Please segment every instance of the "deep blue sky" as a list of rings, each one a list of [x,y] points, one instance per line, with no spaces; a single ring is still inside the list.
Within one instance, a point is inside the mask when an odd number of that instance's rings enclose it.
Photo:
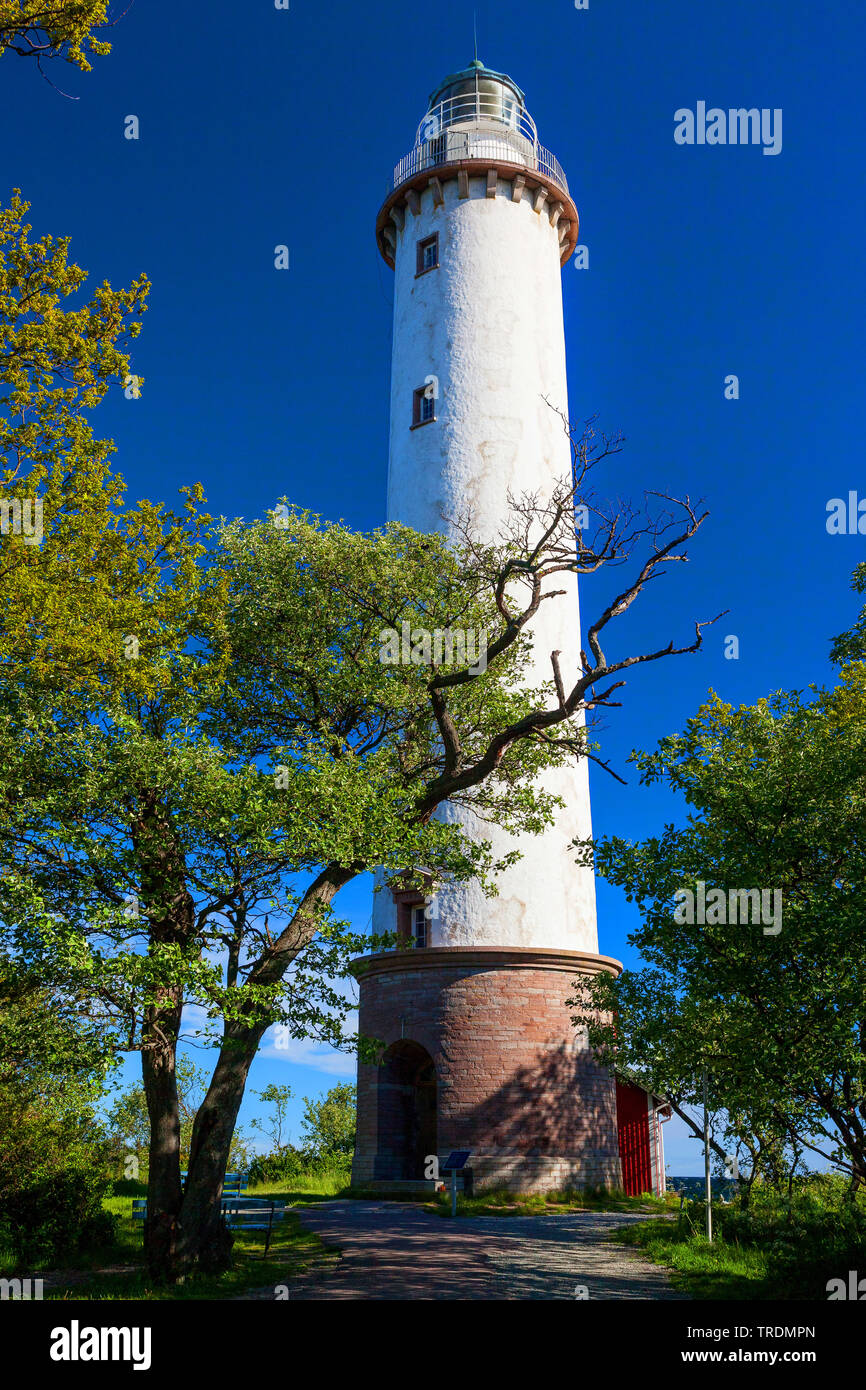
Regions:
[[[54,92],[29,63],[8,55],[2,60],[4,143],[2,197],[20,185],[36,231],[72,235],[72,256],[98,280],[120,285],[145,270],[154,287],[133,367],[147,380],[140,402],[116,397],[99,411],[98,426],[118,441],[117,463],[135,496],[171,498],[179,484],[202,480],[213,512],[256,517],[282,496],[363,529],[381,524],[384,512],[392,283],[375,247],[373,224],[396,160],[410,149],[431,88],[472,57],[473,8],[477,8],[479,56],[522,86],[542,141],[560,158],[578,207],[591,268],[563,271],[571,414],[626,432],[628,446],[599,485],[636,501],[648,487],[705,498],[713,516],[692,548],[692,559],[643,598],[609,646],[615,652],[691,639],[692,621],[729,608],[700,655],[659,663],[630,677],[623,709],[608,715],[603,751],[622,772],[627,753],[681,727],[711,687],[735,703],[829,678],[828,638],[847,627],[859,607],[847,584],[865,538],[826,534],[827,499],[866,489],[862,436],[863,305],[862,72],[866,19],[860,6],[792,0],[730,0],[674,6],[595,0],[582,12],[569,1],[440,0],[435,7],[293,0],[287,13],[265,0],[137,1],[112,34],[113,52],[85,76],[56,63],[50,75],[75,101]],[[708,105],[783,108],[783,150],[774,158],[755,147],[680,147],[673,140],[675,109]],[[676,810],[661,793],[621,786],[593,768],[594,828],[638,839]],[[258,1061],[252,1085],[279,1078],[310,1095],[331,1085],[334,1060],[284,1061]],[[625,937],[633,918],[620,893],[599,885],[600,949],[633,961]],[[671,1171],[699,1171],[698,1145],[676,1138],[674,1121],[667,1129]],[[358,885],[344,902],[362,926],[370,915],[368,889]],[[610,578],[584,590],[585,619],[610,591]],[[291,270],[274,270],[274,246],[290,246]],[[723,399],[726,374],[740,376],[741,399]],[[740,637],[740,660],[723,659],[723,637]],[[141,139],[124,140],[124,117],[139,116]]]

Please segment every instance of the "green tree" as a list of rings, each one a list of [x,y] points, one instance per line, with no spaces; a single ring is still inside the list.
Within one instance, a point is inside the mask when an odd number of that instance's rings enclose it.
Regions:
[[[833,690],[783,694],[735,709],[713,696],[681,733],[663,739],[656,752],[632,754],[644,784],[660,782],[686,799],[686,822],[636,845],[614,836],[594,846],[597,870],[641,907],[641,925],[630,938],[647,964],[617,979],[596,981],[578,994],[575,1022],[589,1029],[590,1042],[605,1060],[632,1070],[683,1108],[700,1102],[700,1073],[709,1072],[712,1108],[727,1110],[732,1129],[763,1149],[763,1167],[780,1173],[803,1150],[819,1152],[851,1176],[855,1190],[866,1175],[866,965],[862,948],[866,894],[866,667],[857,659],[846,663]],[[742,923],[740,891],[757,889],[781,904],[781,918]],[[686,892],[706,895],[706,921],[688,921]],[[856,637],[836,639],[835,651],[845,658],[858,654]],[[592,858],[592,846],[582,845],[581,858]]]
[[[0,0],[0,56],[8,49],[21,56],[34,58],[40,68],[43,59],[59,57],[85,71],[91,70],[88,54],[101,56],[110,52],[111,46],[106,40],[96,37],[97,32],[111,26],[108,18],[109,0]]]
[[[650,527],[650,556],[589,628],[581,667],[563,673],[554,652],[550,680],[532,685],[526,677],[532,621],[563,569],[584,572],[626,559],[631,517],[601,516],[594,544],[582,533],[575,553],[572,490],[563,486],[543,507],[537,498],[516,500],[512,533],[495,545],[420,536],[400,526],[363,536],[285,508],[267,522],[223,526],[203,554],[203,524],[191,500],[179,519],[157,509],[119,516],[120,572],[129,554],[129,604],[143,635],[134,659],[114,660],[117,615],[109,602],[91,618],[90,662],[58,669],[59,624],[34,628],[24,663],[12,652],[0,670],[1,851],[0,916],[8,947],[33,971],[90,1000],[96,1020],[118,1050],[139,1050],[149,1122],[147,1253],[153,1275],[173,1279],[195,1267],[223,1268],[232,1240],[221,1219],[220,1192],[250,1066],[270,1025],[346,1047],[344,978],[352,955],[369,946],[335,917],[334,897],[355,876],[382,865],[390,884],[476,877],[493,893],[498,867],[489,845],[434,814],[445,801],[458,800],[517,833],[541,833],[557,811],[557,799],[538,789],[538,773],[568,758],[592,756],[583,722],[587,709],[607,705],[628,667],[701,647],[700,623],[688,645],[608,659],[600,640],[657,571],[680,556],[702,523],[687,504],[673,504],[679,520]],[[487,668],[383,664],[380,633],[405,621],[429,630],[473,627],[488,633]],[[184,1008],[201,1010],[200,1038],[217,1050],[213,1075],[193,1122],[186,1186],[181,1186],[182,1118],[176,1065]],[[587,435],[576,441],[579,487],[592,461],[610,450]],[[119,567],[95,569],[94,586],[111,594]]]
[[[47,982],[44,973],[28,970],[23,961],[0,953],[0,1084],[16,1087],[25,1092],[36,1090],[49,1091],[61,1076],[71,1084],[86,1083],[95,1087],[94,1095],[99,1095],[115,1063],[113,1048],[94,1018],[89,995],[74,997]]]
[[[289,1145],[289,1134],[286,1127],[289,1102],[293,1095],[291,1087],[270,1083],[262,1091],[254,1093],[267,1106],[271,1107],[271,1112],[266,1119],[255,1118],[251,1122],[252,1126],[267,1136],[270,1140],[274,1151],[278,1153]]]
[[[354,1151],[357,1112],[356,1087],[349,1083],[339,1083],[320,1099],[304,1098],[304,1112],[302,1123],[306,1150],[312,1157],[319,1159],[329,1156],[351,1157]]]
[[[0,957],[0,1232],[20,1262],[62,1258],[110,1235],[111,1222],[103,1218],[101,1203],[110,1183],[109,1152],[96,1110],[112,1060],[101,1038],[78,1011],[75,1001],[49,989],[15,962]]]
[[[103,689],[105,681],[146,696],[158,674],[153,665],[129,658],[136,646],[151,650],[180,615],[187,582],[201,549],[190,537],[208,519],[196,518],[200,489],[183,489],[184,503],[180,517],[147,500],[126,506],[124,479],[109,468],[114,442],[96,437],[88,417],[112,389],[120,391],[130,374],[129,348],[139,333],[150,284],[143,275],[120,292],[103,283],[84,304],[77,302],[87,274],[68,259],[69,239],[46,236],[32,240],[26,204],[17,192],[0,214],[0,586],[0,666],[5,683],[26,686],[31,703],[57,689]],[[166,572],[176,572],[178,584],[164,584]]]

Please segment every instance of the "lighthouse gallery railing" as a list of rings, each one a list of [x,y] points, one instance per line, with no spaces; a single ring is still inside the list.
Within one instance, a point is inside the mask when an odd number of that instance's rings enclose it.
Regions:
[[[427,113],[418,128],[415,147],[395,166],[392,186],[396,188],[417,174],[441,165],[473,159],[514,163],[542,174],[567,193],[568,187],[564,172],[554,155],[539,143],[534,122],[524,108],[514,101],[479,92],[455,96],[445,99]]]

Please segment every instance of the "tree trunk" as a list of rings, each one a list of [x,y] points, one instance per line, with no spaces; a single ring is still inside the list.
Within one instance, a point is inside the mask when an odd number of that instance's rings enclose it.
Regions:
[[[150,1122],[150,1136],[147,1205],[144,1239],[147,1264],[150,1274],[159,1282],[174,1279],[174,1261],[178,1222],[182,1198],[180,1167],[180,1124],[176,1077],[176,1040],[180,1024],[182,1001],[177,997],[167,1005],[164,999],[146,1011],[144,1034],[152,1042],[142,1050],[142,1075]]]
[[[182,1197],[180,1166],[180,1128],[176,1068],[176,1052],[183,1007],[183,985],[162,981],[157,973],[157,983],[142,1020],[142,1075],[150,1123],[149,1166],[145,1250],[149,1272],[156,1281],[173,1281],[176,1276],[176,1253]],[[150,957],[158,959],[162,947],[186,949],[194,937],[194,905],[185,883],[183,856],[168,812],[159,803],[156,793],[149,789],[142,794],[141,814],[131,828],[132,841],[142,860],[141,897],[150,926]]]
[[[197,1113],[194,1124],[186,1186],[183,1199],[175,1262],[178,1274],[185,1274],[196,1268],[209,1272],[220,1272],[230,1265],[233,1238],[222,1217],[221,1208],[222,1190],[234,1131],[249,1071],[267,1026],[263,1023],[252,1028],[234,1024],[226,1028],[223,1044],[208,1092]]]
[[[254,1015],[251,1003],[249,1021],[237,1020],[225,1027],[220,1055],[206,1096],[195,1117],[176,1259],[177,1269],[184,1274],[196,1267],[216,1271],[229,1267],[233,1241],[221,1214],[222,1189],[237,1117],[244,1094],[248,1074],[262,1038],[272,1019]],[[347,867],[329,865],[307,889],[302,904],[292,920],[254,968],[246,983],[251,987],[277,985],[292,962],[316,933],[319,908],[329,905],[338,890],[368,866],[358,860]]]
[[[176,1158],[172,1160],[160,1151],[155,1132],[160,1116],[165,1121],[169,1097],[158,1088],[156,1070],[152,1082],[156,1104],[151,1111],[152,1147],[160,1161],[160,1180],[154,1187],[154,1203],[148,1202],[148,1240],[154,1252],[148,1266],[161,1277],[177,1280],[196,1269],[217,1273],[230,1266],[233,1238],[222,1216],[221,1197],[232,1139],[251,1064],[271,1020],[251,1003],[248,1016],[226,1025],[220,1055],[206,1096],[194,1121],[186,1184],[181,1195],[179,1167],[179,1128],[174,1070],[174,1054],[182,1004],[179,998],[175,1024],[161,1022],[158,1032],[171,1037],[171,1074]],[[346,868],[332,866],[322,871],[306,892],[303,906],[246,981],[251,986],[278,984],[293,959],[313,937],[318,924],[317,909],[330,903],[338,889],[367,867],[359,861]],[[162,933],[162,939],[188,940],[193,930],[192,902],[178,875],[171,934]],[[159,1002],[164,1005],[167,989]]]

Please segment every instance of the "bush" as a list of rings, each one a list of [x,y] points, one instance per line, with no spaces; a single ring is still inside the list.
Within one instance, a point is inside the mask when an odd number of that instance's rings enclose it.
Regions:
[[[4,1212],[9,1243],[19,1263],[29,1265],[38,1261],[62,1259],[111,1242],[114,1236],[114,1217],[102,1209],[102,1202],[110,1183],[105,1174],[84,1167],[55,1172],[41,1179],[35,1177],[21,1186],[6,1203]]]
[[[307,1153],[326,1162],[342,1157],[350,1164],[355,1144],[357,1113],[355,1085],[348,1083],[339,1083],[320,1099],[304,1098],[304,1112],[302,1128],[305,1137]]]
[[[249,1178],[252,1185],[288,1182],[303,1178],[338,1177],[349,1181],[351,1172],[351,1156],[343,1153],[327,1153],[317,1154],[296,1150],[290,1144],[267,1155],[257,1157],[249,1167]]]
[[[139,1178],[119,1178],[114,1180],[111,1186],[111,1195],[115,1196],[142,1197],[147,1197],[147,1183]]]
[[[770,1250],[770,1270],[792,1298],[810,1298],[825,1297],[828,1281],[835,1278],[847,1279],[849,1270],[862,1271],[866,1265],[866,1212],[858,1206],[838,1210],[829,1220],[825,1213],[808,1222],[801,1221],[788,1238],[779,1240]]]
[[[323,1153],[311,1158],[305,1166],[305,1171],[308,1176],[315,1177],[343,1177],[347,1182],[351,1179],[352,1155],[341,1152],[334,1153]]]
[[[795,1184],[790,1199],[763,1185],[753,1187],[749,1207],[714,1205],[714,1228],[719,1237],[733,1246],[758,1248],[766,1255],[768,1274],[780,1297],[799,1299],[826,1298],[826,1283],[833,1278],[847,1278],[848,1271],[866,1269],[866,1207],[862,1199],[852,1203],[846,1200],[847,1180],[830,1174],[810,1174]],[[689,1204],[689,1218],[696,1233],[704,1230],[704,1203],[696,1202]]]
[[[278,1182],[289,1181],[301,1175],[304,1167],[303,1155],[292,1146],[288,1145],[267,1155],[255,1157],[249,1168],[249,1179],[251,1184],[255,1185]]]
[[[101,1209],[112,1183],[108,1150],[92,1112],[56,1101],[37,1100],[21,1106],[8,1091],[3,1096],[7,1107],[0,1106],[0,1209],[4,1239],[20,1264],[57,1261],[111,1241],[114,1229],[113,1218]]]

